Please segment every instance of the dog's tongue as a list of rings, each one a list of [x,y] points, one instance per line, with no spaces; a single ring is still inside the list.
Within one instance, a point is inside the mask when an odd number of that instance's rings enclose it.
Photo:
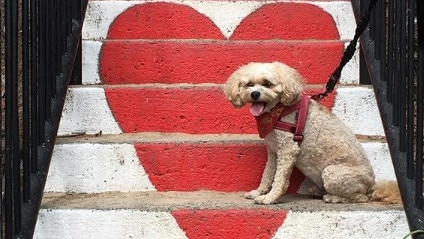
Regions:
[[[259,116],[262,112],[264,110],[265,104],[263,103],[253,103],[251,104],[250,113],[254,116]]]

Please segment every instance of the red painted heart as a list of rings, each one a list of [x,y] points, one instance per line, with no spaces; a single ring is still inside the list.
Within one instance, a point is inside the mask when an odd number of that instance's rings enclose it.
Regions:
[[[230,38],[226,39],[212,21],[188,6],[170,3],[147,3],[131,7],[117,17],[111,25],[100,54],[100,75],[103,82],[108,85],[105,89],[107,100],[114,116],[124,132],[177,132],[195,134],[256,133],[254,118],[249,114],[248,109],[235,110],[223,96],[221,88],[216,85],[225,82],[226,78],[240,65],[253,61],[282,61],[298,69],[310,84],[324,83],[337,64],[343,49],[343,44],[339,39],[336,27],[331,16],[316,6],[300,3],[278,3],[265,5],[246,17],[235,30]],[[180,144],[154,143],[135,144],[135,148],[142,164],[156,188],[161,191],[172,190],[196,190],[203,189],[227,191],[250,190],[257,186],[266,160],[266,153],[264,145],[238,144],[200,144],[184,142]],[[297,171],[293,173],[290,192],[296,192],[304,177]],[[331,107],[334,97],[328,97],[325,104]],[[208,156],[203,158],[204,152],[208,152]],[[194,85],[185,85],[180,83],[188,83]]]

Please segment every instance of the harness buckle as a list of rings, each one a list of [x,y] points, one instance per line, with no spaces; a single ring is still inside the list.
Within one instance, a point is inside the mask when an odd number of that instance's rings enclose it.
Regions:
[[[304,137],[303,134],[296,134],[293,136],[293,140],[299,142],[303,141]]]

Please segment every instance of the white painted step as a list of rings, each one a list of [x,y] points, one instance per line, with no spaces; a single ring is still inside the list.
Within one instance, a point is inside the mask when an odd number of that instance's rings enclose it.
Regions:
[[[122,132],[112,114],[107,102],[104,89],[100,87],[91,86],[79,87],[70,88],[67,94],[58,133],[60,135],[71,135],[80,133],[93,134],[99,133],[100,131],[104,134],[121,134]],[[384,136],[381,120],[374,96],[373,89],[367,86],[357,87],[348,86],[344,87],[341,86],[336,89],[337,93],[334,105],[332,109],[333,113],[343,121],[355,134],[379,136]]]
[[[90,136],[86,136],[63,138],[58,138],[53,154],[45,189],[46,192],[98,193],[100,192],[115,191],[129,192],[132,191],[156,191],[138,158],[134,144],[136,142],[178,142],[183,143],[184,141],[199,142],[224,142],[228,141],[237,142],[263,142],[255,135],[198,135],[154,133],[140,133],[138,134],[112,135],[107,135],[96,137]],[[387,180],[396,180],[388,148],[387,143],[379,141],[363,141],[362,144],[373,166],[376,176],[376,181]]]
[[[280,200],[280,204],[270,205],[256,205],[250,200],[242,198],[240,192],[229,193],[206,191],[197,192],[152,192],[124,193],[112,192],[96,194],[77,194],[47,193],[44,197],[35,232],[34,238],[43,239],[63,239],[80,238],[89,239],[144,238],[157,239],[170,238],[174,239],[187,238],[189,234],[179,227],[180,220],[174,215],[182,210],[204,215],[210,215],[211,210],[218,215],[233,215],[235,211],[239,215],[248,214],[257,210],[268,210],[279,213],[287,213],[281,225],[277,225],[276,232],[271,238],[292,239],[311,238],[390,239],[401,238],[409,232],[404,213],[401,206],[386,206],[375,203],[353,204],[327,204],[320,200],[298,195],[284,195]],[[234,219],[234,232],[229,232],[228,236],[236,234],[244,227],[237,228],[238,219]],[[193,226],[202,230],[202,222],[193,221]],[[262,225],[268,222],[256,222]],[[213,236],[213,226],[211,230]]]

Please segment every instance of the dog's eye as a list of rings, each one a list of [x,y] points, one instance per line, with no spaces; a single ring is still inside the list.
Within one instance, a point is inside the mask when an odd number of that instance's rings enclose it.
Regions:
[[[271,87],[272,85],[272,83],[267,80],[266,79],[262,85],[265,87]]]
[[[254,85],[253,83],[247,83],[246,86],[251,87],[255,86]]]

